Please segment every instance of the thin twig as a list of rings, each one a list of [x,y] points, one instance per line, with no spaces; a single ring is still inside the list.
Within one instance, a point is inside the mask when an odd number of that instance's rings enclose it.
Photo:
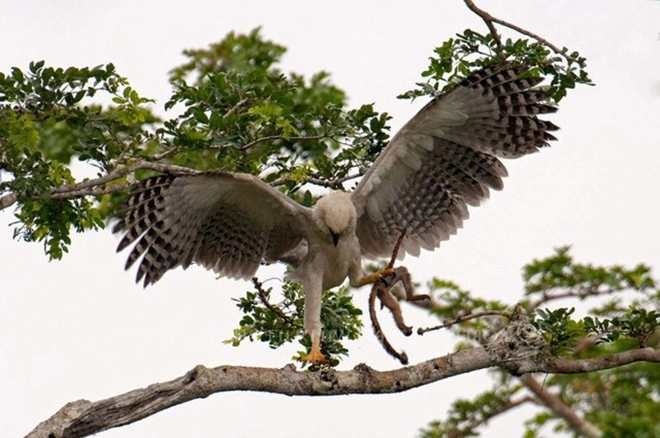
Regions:
[[[543,293],[541,298],[529,304],[529,309],[535,309],[542,305],[555,300],[569,298],[577,298],[581,300],[591,297],[595,297],[614,294],[621,291],[619,289],[611,288],[600,290],[589,288],[584,288],[577,290],[571,290],[559,293],[548,293],[547,291]]]
[[[156,154],[151,158],[155,161],[159,161],[172,155],[179,151],[178,150],[177,148],[171,147],[173,148],[166,149],[165,151],[158,154]]]
[[[500,316],[509,319],[511,318],[511,313],[504,311],[491,310],[463,315],[447,321],[440,325],[428,328],[419,328],[417,331],[418,335],[422,335],[428,332],[450,327],[457,324],[462,323],[469,320],[483,317],[488,316]]]
[[[408,337],[412,332],[412,328],[407,326],[404,321],[399,304],[390,293],[389,290],[399,281],[403,280],[406,291],[406,299],[415,296],[406,289],[411,285],[406,285],[406,281],[410,283],[409,276],[404,268],[398,268],[394,272],[394,282],[390,283],[384,278],[382,278],[374,284],[369,296],[369,313],[374,333],[386,352],[400,361],[401,364],[407,365],[409,360],[405,352],[399,352],[395,350],[386,337],[379,323],[375,307],[376,296],[381,303],[381,308],[386,306],[391,313],[399,330]],[[404,229],[398,239],[394,247],[390,261],[385,269],[392,269],[397,257],[398,251],[406,233],[406,229]],[[403,269],[408,277],[405,279],[397,279],[397,271]]]
[[[245,151],[249,149],[255,145],[266,141],[279,140],[295,141],[308,140],[317,140],[329,138],[333,138],[330,135],[324,134],[313,136],[286,136],[280,134],[274,135],[262,137],[254,140],[236,149],[240,151]]]
[[[574,59],[568,55],[566,49],[560,49],[545,39],[525,29],[501,19],[495,17],[483,10],[477,7],[472,0],[464,0],[467,7],[484,20],[499,48],[501,49],[501,42],[493,24],[496,23],[529,37],[546,46],[554,52],[565,59],[570,62],[576,61],[583,69],[585,65],[586,58],[582,57]]]
[[[457,438],[475,435],[475,429],[487,423],[489,420],[510,410],[527,403],[534,403],[538,400],[531,396],[526,396],[516,400],[508,400],[501,405],[489,412],[472,420],[464,427],[454,430],[448,436],[451,438]]]
[[[267,296],[262,284],[257,277],[252,277],[252,281],[259,297],[260,301],[270,310],[276,314],[279,318],[287,323],[292,323],[292,318],[285,314],[281,309],[274,305],[270,303]]]
[[[226,117],[232,115],[243,108],[248,106],[257,99],[249,98],[245,98],[243,99],[242,99],[226,112],[224,113],[223,117]]]
[[[358,178],[363,175],[359,173],[357,174],[349,175],[342,177],[336,178],[329,180],[312,176],[304,178],[303,181],[294,180],[289,178],[281,178],[274,181],[269,184],[275,187],[280,186],[291,182],[300,183],[302,182],[324,187],[335,189],[339,188],[344,182],[354,179]]]
[[[482,18],[489,30],[499,50],[502,50],[503,46],[499,35],[493,23],[495,21],[494,17],[485,11],[479,8],[474,4],[472,0],[463,0],[469,9]]]

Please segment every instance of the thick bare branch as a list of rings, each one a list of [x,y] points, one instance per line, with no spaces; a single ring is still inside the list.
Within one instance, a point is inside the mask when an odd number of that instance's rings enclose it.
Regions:
[[[521,374],[536,372],[555,374],[571,374],[586,373],[619,367],[627,364],[638,362],[645,362],[660,363],[660,351],[652,348],[642,348],[605,356],[587,359],[565,359],[551,358],[544,360],[542,366],[538,367],[534,366],[530,368],[526,368],[527,363],[522,363],[523,367],[519,368]]]
[[[379,372],[361,364],[349,371],[324,370],[316,373],[296,371],[292,364],[280,369],[233,366],[221,366],[210,369],[200,365],[183,376],[168,382],[156,384],[105,400],[93,402],[83,400],[69,403],[52,417],[39,425],[29,434],[28,438],[71,438],[88,436],[95,433],[134,422],[176,405],[222,392],[233,391],[252,391],[276,393],[288,395],[325,396],[335,395],[395,393],[404,391],[458,375],[494,366],[500,366],[518,373],[568,373],[587,372],[611,368],[639,361],[660,363],[660,351],[649,348],[633,350],[598,358],[576,360],[533,357],[526,353],[518,356],[510,355],[504,360],[499,355],[491,353],[498,349],[480,347],[461,351],[414,365],[390,371]]]

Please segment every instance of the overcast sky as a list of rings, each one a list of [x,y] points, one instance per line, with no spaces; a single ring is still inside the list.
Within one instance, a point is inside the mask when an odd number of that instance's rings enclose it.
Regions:
[[[585,55],[596,87],[582,87],[567,97],[551,120],[562,128],[553,147],[507,165],[510,172],[503,191],[475,210],[460,232],[437,251],[406,261],[420,283],[437,274],[485,297],[514,304],[521,296],[520,266],[533,258],[549,255],[554,247],[571,243],[575,258],[585,262],[632,265],[641,262],[660,268],[659,200],[660,182],[660,1],[559,1],[481,1],[482,8]],[[69,254],[60,262],[48,262],[41,246],[12,240],[12,212],[5,209],[0,217],[0,437],[21,437],[70,401],[81,399],[97,400],[182,375],[199,363],[211,367],[226,364],[283,367],[297,350],[296,344],[273,351],[258,343],[233,348],[220,342],[230,337],[240,317],[232,299],[248,288],[248,283],[215,279],[213,274],[199,268],[172,272],[146,291],[134,284],[134,271],[123,272],[125,254],[115,255],[116,238],[107,230],[74,237]],[[415,86],[434,47],[468,27],[485,32],[484,24],[459,1],[222,1],[152,2],[120,1],[2,0],[0,7],[0,72],[41,59],[54,66],[93,66],[111,61],[142,95],[158,100],[153,109],[161,114],[170,91],[165,74],[182,61],[181,51],[219,41],[228,31],[246,32],[261,25],[265,36],[289,48],[282,69],[307,74],[325,69],[348,94],[352,106],[374,102],[378,110],[393,114],[392,128],[397,129],[425,103],[396,100],[396,95]],[[132,425],[100,434],[104,437],[294,437],[313,433],[317,437],[411,437],[430,420],[441,417],[456,396],[469,397],[491,386],[485,371],[447,380],[402,394],[382,396],[296,397],[251,393],[223,393],[171,409]],[[367,328],[362,339],[350,344],[351,357],[340,366],[346,370],[361,362],[382,370],[398,367]],[[440,332],[392,341],[405,348],[414,363],[451,352],[454,344]],[[521,431],[522,410],[493,421],[483,436],[494,437]],[[416,326],[433,323],[427,316],[406,306],[404,315]],[[367,289],[354,292],[356,303],[366,310]]]

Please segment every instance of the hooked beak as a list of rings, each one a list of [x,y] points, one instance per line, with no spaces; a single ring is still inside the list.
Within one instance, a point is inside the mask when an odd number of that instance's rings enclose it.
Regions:
[[[332,240],[335,247],[338,245],[339,239],[339,234],[330,229],[329,229]]]

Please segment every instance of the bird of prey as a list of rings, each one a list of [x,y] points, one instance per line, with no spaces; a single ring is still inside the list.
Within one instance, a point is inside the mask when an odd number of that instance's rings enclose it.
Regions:
[[[282,261],[294,267],[289,278],[301,282],[305,297],[304,329],[312,339],[311,351],[301,360],[317,364],[328,361],[319,348],[322,331],[320,315],[322,292],[341,284],[348,278],[351,286],[356,287],[377,281],[383,274],[364,275],[361,259],[390,256],[401,235],[401,252],[417,256],[421,249],[433,250],[457,231],[468,216],[468,206],[478,206],[489,194],[489,189],[500,190],[507,172],[499,158],[516,158],[536,151],[556,138],[549,132],[558,129],[554,124],[538,118],[539,114],[556,112],[556,107],[546,102],[547,94],[536,86],[542,78],[520,78],[528,69],[508,61],[479,70],[433,99],[397,132],[352,192],[333,191],[321,197],[312,208],[304,207],[256,177],[248,174],[215,171],[191,175],[163,175],[146,179],[133,187],[123,208],[124,216],[114,227],[113,232],[124,234],[117,251],[134,243],[126,264],[126,270],[140,259],[136,281],[149,285],[159,280],[166,272],[179,266],[186,268],[193,262],[226,277],[247,279],[253,276],[262,262]]]

